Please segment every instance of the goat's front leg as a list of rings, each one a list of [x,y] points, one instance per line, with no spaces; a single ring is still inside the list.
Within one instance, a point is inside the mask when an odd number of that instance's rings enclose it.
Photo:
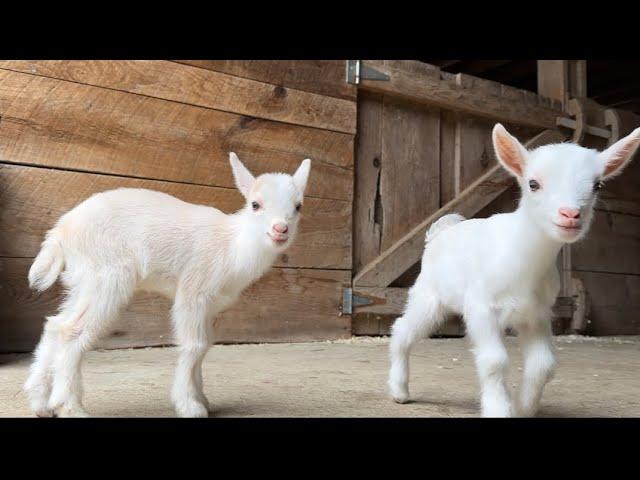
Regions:
[[[210,346],[211,339],[210,308],[206,302],[201,302],[196,299],[188,300],[184,298],[177,298],[172,310],[172,315],[179,348],[179,353],[174,382],[172,389],[172,400],[179,417],[208,417],[209,403],[203,391],[202,378],[202,362]]]
[[[534,325],[530,325],[520,329],[519,334],[524,360],[523,378],[519,396],[518,414],[522,416],[532,416],[536,413],[543,390],[547,382],[552,378],[556,363],[552,342],[552,334],[549,319],[545,318]]]
[[[504,345],[501,331],[495,314],[490,308],[474,308],[470,311],[465,313],[465,318],[469,335],[474,347],[473,349],[481,388],[481,405],[483,417],[508,417],[513,416],[513,409],[509,391],[506,384],[506,377],[508,369],[508,355]]]

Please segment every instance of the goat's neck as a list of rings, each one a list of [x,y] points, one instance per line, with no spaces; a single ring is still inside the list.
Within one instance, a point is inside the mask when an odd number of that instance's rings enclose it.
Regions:
[[[229,216],[229,222],[231,234],[230,242],[232,263],[232,267],[235,272],[253,277],[260,277],[275,261],[279,253],[265,241],[265,232],[253,222],[252,213],[245,208]]]
[[[540,272],[545,271],[555,263],[557,256],[563,245],[563,243],[552,238],[540,227],[526,203],[526,201],[521,201],[520,205],[513,215],[517,227],[514,231],[514,236],[513,240],[517,246],[518,253],[522,258],[526,258],[532,269]]]

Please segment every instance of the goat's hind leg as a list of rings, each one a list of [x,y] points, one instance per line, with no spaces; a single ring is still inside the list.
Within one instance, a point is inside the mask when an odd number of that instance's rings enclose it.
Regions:
[[[85,352],[92,348],[95,341],[116,317],[130,296],[132,289],[131,283],[124,272],[122,275],[111,272],[100,281],[95,280],[102,277],[98,274],[91,283],[87,282],[73,292],[69,306],[64,312],[64,319],[55,326],[57,337],[57,346],[53,366],[53,385],[47,408],[54,411],[60,416],[88,416],[82,404],[82,394],[81,363]]]
[[[33,363],[31,364],[29,377],[25,383],[24,389],[27,394],[32,411],[39,417],[49,417],[54,416],[54,411],[48,407],[48,403],[52,387],[53,364],[57,348],[57,333],[54,326],[61,321],[60,315],[47,318],[41,338],[35,350]]]
[[[442,322],[444,318],[440,303],[434,292],[413,287],[409,292],[407,304],[404,314],[396,320],[392,327],[392,334],[390,342],[390,349],[391,365],[388,383],[391,396],[397,403],[406,403],[409,399],[408,381],[409,377],[409,357],[412,346],[418,341],[432,333]]]

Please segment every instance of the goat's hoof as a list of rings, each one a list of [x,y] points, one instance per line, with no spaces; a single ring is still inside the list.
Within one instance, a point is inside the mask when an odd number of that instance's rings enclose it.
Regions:
[[[515,416],[513,409],[509,406],[493,406],[489,408],[482,408],[482,418],[509,418]]]
[[[56,410],[56,416],[62,418],[87,418],[91,416],[81,407],[77,406],[70,406],[64,405]]]
[[[401,404],[405,404],[409,402],[409,391],[405,388],[395,387],[391,386],[390,389],[391,396],[394,402]]]
[[[209,414],[208,408],[202,403],[195,401],[189,401],[181,406],[176,408],[178,415],[183,418],[208,418]]]
[[[44,418],[49,418],[54,417],[56,416],[54,410],[53,410],[46,408],[40,408],[35,410],[35,414],[37,417]]]

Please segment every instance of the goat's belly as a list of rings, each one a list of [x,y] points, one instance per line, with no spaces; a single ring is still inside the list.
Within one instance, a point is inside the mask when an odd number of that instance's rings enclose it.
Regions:
[[[159,293],[171,299],[175,298],[176,290],[176,281],[172,278],[159,275],[150,275],[138,283],[136,287],[136,291]]]
[[[538,318],[541,309],[544,308],[535,296],[518,294],[510,294],[502,295],[495,299],[494,308],[500,312],[498,317],[503,327],[517,327],[520,325],[533,322]]]

